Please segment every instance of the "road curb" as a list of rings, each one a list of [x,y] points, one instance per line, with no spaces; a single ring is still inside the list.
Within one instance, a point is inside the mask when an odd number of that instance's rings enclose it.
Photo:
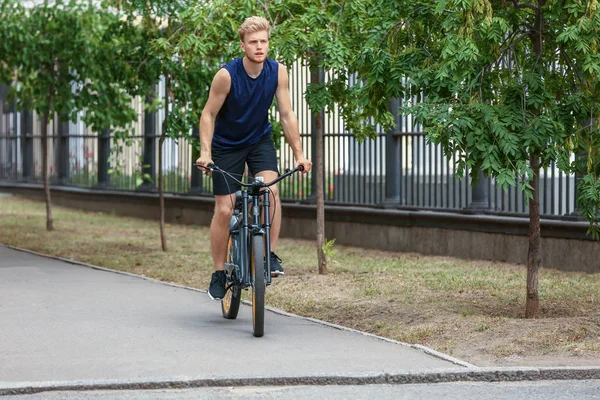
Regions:
[[[424,384],[462,382],[504,382],[554,380],[600,380],[600,367],[574,367],[564,368],[546,367],[544,368],[478,368],[469,370],[459,369],[443,369],[436,371],[415,371],[410,373],[396,374],[327,375],[270,377],[229,378],[222,377],[206,378],[189,378],[183,377],[152,379],[75,381],[21,382],[12,383],[0,382],[0,396],[17,395],[26,395],[51,391],[133,390],[184,389],[210,387],[273,386],[291,386],[308,385],[313,386],[344,385],[393,384]]]

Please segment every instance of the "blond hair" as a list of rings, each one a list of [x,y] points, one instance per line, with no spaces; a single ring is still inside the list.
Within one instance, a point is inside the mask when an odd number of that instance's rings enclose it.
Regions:
[[[252,16],[245,19],[239,28],[238,33],[243,43],[245,35],[249,33],[253,33],[262,31],[266,31],[268,36],[270,36],[270,25],[267,19],[263,17],[256,16]]]

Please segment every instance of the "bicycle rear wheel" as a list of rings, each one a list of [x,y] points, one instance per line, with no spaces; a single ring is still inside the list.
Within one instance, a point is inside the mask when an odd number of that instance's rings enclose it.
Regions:
[[[225,296],[221,302],[222,312],[223,317],[227,319],[236,319],[238,314],[241,298],[241,287],[235,284],[235,276],[233,276],[233,282],[228,282],[228,285]],[[230,235],[227,249],[227,253],[225,263],[229,263],[233,264],[233,256],[235,251],[239,251],[239,247],[234,245],[232,236]]]
[[[265,269],[265,238],[261,235],[256,235],[252,237],[252,249],[251,272],[253,281],[252,286],[252,305],[253,327],[253,333],[255,337],[262,337],[264,334],[264,302],[266,286]]]

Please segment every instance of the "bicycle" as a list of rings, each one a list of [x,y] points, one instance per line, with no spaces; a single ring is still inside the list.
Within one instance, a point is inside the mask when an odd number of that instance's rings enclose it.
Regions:
[[[221,302],[222,314],[225,319],[237,319],[241,298],[241,292],[252,287],[252,304],[253,336],[258,337],[264,336],[264,300],[266,289],[271,283],[270,238],[270,187],[297,172],[304,171],[303,165],[286,172],[269,183],[265,183],[263,177],[257,176],[251,183],[245,183],[213,164],[205,166],[194,164],[212,172],[218,172],[226,175],[242,187],[236,194],[236,200],[232,217],[230,221],[229,236],[225,261],[226,287],[226,293]]]

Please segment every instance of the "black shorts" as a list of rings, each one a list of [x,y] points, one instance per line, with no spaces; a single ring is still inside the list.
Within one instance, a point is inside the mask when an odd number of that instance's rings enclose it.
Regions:
[[[276,151],[271,135],[269,134],[260,139],[258,143],[242,149],[222,150],[212,149],[212,159],[215,165],[231,174],[235,177],[241,180],[245,170],[246,163],[252,177],[260,171],[273,171],[279,174]],[[213,181],[213,195],[226,195],[234,193],[240,189],[240,185],[235,182],[223,174],[216,171],[212,173]]]

